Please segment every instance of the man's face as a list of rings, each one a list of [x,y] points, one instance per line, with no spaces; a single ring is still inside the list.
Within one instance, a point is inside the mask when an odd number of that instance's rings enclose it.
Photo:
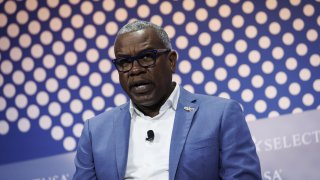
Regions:
[[[151,108],[160,108],[160,107],[168,97],[172,91],[172,74],[175,70],[177,55],[175,51],[171,51],[171,52],[159,55],[156,60],[155,66],[150,67],[146,68],[140,66],[137,61],[133,61],[133,66],[131,70],[127,72],[119,72],[119,78],[121,86],[135,104],[140,108],[144,107]],[[115,43],[115,57],[134,56],[141,52],[146,50],[157,49],[165,49],[165,47],[158,36],[152,28],[145,29],[120,35]]]

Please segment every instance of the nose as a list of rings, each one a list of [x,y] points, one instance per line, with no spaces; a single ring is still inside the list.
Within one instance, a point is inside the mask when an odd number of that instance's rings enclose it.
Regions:
[[[141,66],[140,65],[138,62],[139,61],[133,61],[132,67],[133,66],[131,70],[129,71],[129,75],[138,75],[145,72],[146,70],[147,69]]]

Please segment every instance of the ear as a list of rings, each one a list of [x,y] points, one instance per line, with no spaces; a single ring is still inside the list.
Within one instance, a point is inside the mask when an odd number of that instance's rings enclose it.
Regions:
[[[168,57],[170,64],[171,72],[174,73],[175,73],[176,68],[176,64],[178,57],[178,55],[176,51],[175,50],[171,50],[173,51],[169,52]]]

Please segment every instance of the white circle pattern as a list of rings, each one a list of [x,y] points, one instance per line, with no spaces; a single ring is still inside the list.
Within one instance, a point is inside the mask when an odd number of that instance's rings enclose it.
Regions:
[[[275,0],[268,0],[258,7],[253,0],[224,2],[215,0],[197,1],[191,0],[181,2],[150,0],[141,5],[135,0],[122,3],[114,0],[90,1],[69,0],[67,3],[59,0],[48,0],[43,3],[35,0],[28,0],[21,4],[15,1],[3,1],[0,17],[0,85],[2,92],[0,99],[0,136],[17,131],[23,133],[36,130],[35,121],[41,129],[51,133],[51,138],[60,141],[66,151],[73,151],[83,128],[83,119],[87,119],[106,110],[127,102],[127,96],[120,90],[119,75],[110,60],[114,58],[113,42],[120,27],[130,21],[141,19],[153,22],[164,27],[172,41],[173,49],[178,49],[179,58],[173,80],[192,93],[202,93],[235,99],[244,105],[247,119],[253,120],[265,117],[273,117],[288,113],[319,108],[319,99],[316,93],[320,93],[320,84],[318,68],[320,67],[319,44],[319,34],[320,18],[317,14],[317,8],[312,2],[297,0],[281,3]],[[218,13],[214,14],[211,8],[216,9]],[[275,106],[271,108],[270,101],[274,102]]]
[[[30,121],[29,120],[25,118],[21,118],[18,122],[18,130],[19,128],[20,132],[25,133],[29,131],[31,127]]]

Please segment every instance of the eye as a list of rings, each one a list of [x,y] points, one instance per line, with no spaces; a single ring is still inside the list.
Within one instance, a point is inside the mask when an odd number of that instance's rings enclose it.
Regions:
[[[130,62],[128,58],[120,58],[115,62],[120,66],[124,66],[128,64],[130,64]]]
[[[147,52],[142,55],[146,58],[153,58],[154,57],[154,53],[152,52]]]
[[[155,53],[153,52],[144,52],[144,53],[140,55],[140,59],[149,60],[150,60],[154,59],[155,55]]]
[[[139,59],[140,59],[140,63],[142,59],[143,62],[149,62],[154,60],[154,54],[152,53],[145,53],[141,55]]]

